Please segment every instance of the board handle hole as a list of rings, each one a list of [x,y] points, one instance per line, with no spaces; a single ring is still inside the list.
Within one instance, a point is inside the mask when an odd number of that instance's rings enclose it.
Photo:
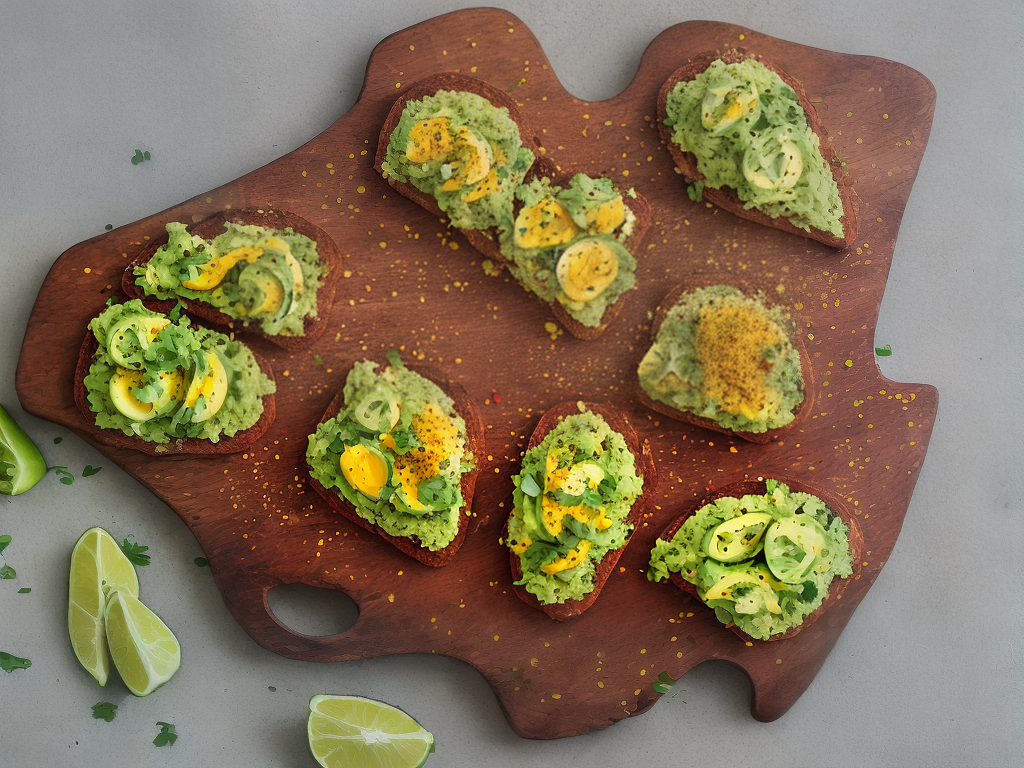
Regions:
[[[345,593],[339,590],[314,587],[301,583],[277,585],[267,592],[267,604],[278,621],[294,631],[308,636],[321,637],[344,633],[354,626],[359,616],[359,606]]]

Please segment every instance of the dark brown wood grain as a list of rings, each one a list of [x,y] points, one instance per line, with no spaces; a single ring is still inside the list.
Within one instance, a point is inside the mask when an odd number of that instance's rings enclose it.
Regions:
[[[392,35],[373,50],[358,103],[326,131],[273,163],[180,205],[76,245],[60,256],[43,283],[29,321],[15,383],[25,410],[74,430],[170,505],[202,544],[230,612],[257,643],[290,658],[325,662],[415,652],[442,654],[467,661],[486,677],[516,733],[537,739],[590,732],[647,710],[660,697],[651,684],[663,670],[676,677],[710,658],[742,667],[752,683],[752,715],[764,721],[782,716],[808,686],[893,550],[927,447],[938,403],[935,388],[882,378],[873,359],[874,329],[901,219],[929,136],[935,92],[923,75],[893,61],[823,51],[716,22],[689,22],[668,28],[648,46],[633,82],[619,95],[596,104],[576,100],[561,86],[532,33],[515,16],[492,8],[445,15]],[[118,283],[128,259],[171,220],[197,221],[228,206],[287,209],[327,231],[342,249],[343,273],[326,333],[307,351],[283,350],[257,338],[251,344],[271,360],[278,384],[276,421],[248,451],[221,457],[162,459],[96,443],[74,401],[71,384],[86,323]],[[484,274],[480,255],[433,215],[395,192],[373,169],[376,137],[402,88],[436,73],[473,70],[473,76],[509,93],[528,121],[544,126],[547,155],[563,172],[599,172],[636,187],[652,204],[652,225],[638,257],[637,288],[616,322],[596,341],[583,341],[551,329],[549,312],[503,275]],[[458,556],[445,568],[420,567],[385,541],[338,516],[310,487],[302,468],[306,443],[354,360],[382,356],[395,346],[406,360],[435,364],[463,385],[481,412],[490,467],[478,479],[470,525]],[[844,161],[862,207],[858,241],[842,251],[690,201],[656,125],[658,89],[673,72],[698,53],[736,46],[742,43],[799,79]],[[861,524],[865,541],[860,570],[836,605],[791,640],[747,645],[680,592],[647,582],[645,571],[656,535],[689,504],[730,483],[774,475],[805,483],[842,501]],[[594,606],[570,622],[558,622],[518,600],[512,588],[507,550],[498,542],[510,508],[511,482],[537,416],[556,403],[576,399],[616,403],[648,442],[660,477],[656,497]],[[649,413],[635,399],[636,363],[649,342],[652,313],[672,285],[722,279],[748,292],[760,291],[791,308],[814,375],[805,419],[775,442],[758,445]],[[340,636],[310,637],[284,627],[267,608],[267,590],[294,581],[345,592],[360,606],[357,624]],[[344,676],[344,666],[324,669],[325,676]]]

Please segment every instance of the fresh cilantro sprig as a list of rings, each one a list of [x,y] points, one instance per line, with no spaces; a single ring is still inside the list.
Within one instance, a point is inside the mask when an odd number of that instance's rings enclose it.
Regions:
[[[158,721],[157,724],[161,729],[153,741],[153,744],[157,747],[161,747],[174,744],[178,738],[174,724]]]
[[[32,663],[29,659],[17,657],[7,652],[0,651],[0,668],[6,672],[10,673],[15,669],[28,669]]]
[[[6,561],[0,553],[0,560],[4,562],[0,569],[0,579],[7,580],[16,578],[16,570],[6,563]],[[7,535],[0,535],[0,552],[1,554],[11,542],[12,540],[11,536]]]
[[[47,468],[49,470],[53,470],[62,484],[69,485],[74,484],[74,475],[70,472],[66,466],[52,466]]]
[[[107,722],[111,722],[115,719],[118,706],[110,702],[100,702],[92,706],[93,718],[103,720]]]
[[[150,564],[151,556],[146,553],[150,547],[129,540],[129,538],[125,538],[120,546],[120,548],[129,561],[138,566],[146,566]]]

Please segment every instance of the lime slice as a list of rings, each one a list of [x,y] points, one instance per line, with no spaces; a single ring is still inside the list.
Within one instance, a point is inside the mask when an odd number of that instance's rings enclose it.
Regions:
[[[106,636],[112,659],[123,681],[130,691],[137,696],[145,696],[171,679],[180,666],[180,646],[173,634],[160,618],[129,592],[114,590],[109,595],[105,616]]]
[[[72,552],[69,585],[68,631],[74,651],[81,665],[104,687],[109,675],[109,659],[103,622],[108,592],[116,588],[137,597],[139,591],[138,579],[134,567],[121,551],[115,540],[103,528],[94,527],[86,531],[77,542]]]
[[[402,710],[375,700],[354,696],[316,695],[309,702],[310,712],[307,725],[308,742],[314,758],[325,768],[416,768],[423,765],[434,750],[433,736]]]

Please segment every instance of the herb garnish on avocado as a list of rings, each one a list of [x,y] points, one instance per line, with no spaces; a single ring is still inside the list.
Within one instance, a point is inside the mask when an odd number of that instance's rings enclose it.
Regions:
[[[305,335],[305,320],[317,316],[317,293],[325,273],[325,267],[318,254],[316,242],[290,228],[279,230],[227,221],[224,232],[209,241],[188,232],[185,223],[173,222],[167,224],[168,242],[157,250],[147,263],[135,268],[135,284],[147,295],[167,300],[181,297],[204,302],[246,325],[257,324],[265,334],[298,337]]]
[[[647,578],[652,581],[664,581],[674,572],[696,587],[702,600],[713,609],[721,622],[734,624],[753,638],[766,640],[799,625],[826,600],[833,579],[851,576],[853,567],[848,525],[819,498],[811,494],[791,491],[786,485],[771,478],[765,482],[765,493],[740,496],[724,496],[702,507],[685,520],[669,542],[659,538],[652,550]]]
[[[404,366],[396,354],[388,354],[390,365],[381,369],[371,360],[356,363],[347,377],[343,393],[345,406],[336,416],[319,425],[309,440],[306,456],[311,476],[326,488],[333,489],[353,506],[360,516],[395,537],[415,537],[421,546],[433,551],[444,549],[457,537],[463,500],[460,477],[475,468],[475,460],[468,448],[466,423],[456,410],[453,400],[435,383]]]
[[[801,230],[817,229],[842,239],[843,206],[836,181],[822,154],[818,135],[809,127],[807,116],[794,90],[769,68],[752,58],[729,65],[718,59],[692,80],[677,83],[667,98],[665,124],[672,129],[671,139],[682,151],[694,154],[705,186],[716,189],[731,187],[747,209],[755,208],[775,218],[782,217]]]
[[[625,545],[633,526],[626,521],[631,507],[642,492],[643,480],[638,473],[634,456],[619,433],[614,431],[600,415],[588,411],[568,416],[550,431],[538,445],[526,452],[520,472],[514,476],[513,511],[508,523],[507,546],[519,556],[522,576],[518,583],[545,605],[581,599],[594,590],[595,568],[607,553]]]
[[[263,396],[275,392],[275,385],[260,369],[251,351],[244,345],[210,329],[190,326],[189,318],[183,314],[177,322],[145,308],[139,299],[109,306],[88,325],[99,345],[84,381],[88,403],[99,428],[115,429],[150,442],[165,443],[184,437],[201,438],[216,442],[252,427],[263,413]]]

